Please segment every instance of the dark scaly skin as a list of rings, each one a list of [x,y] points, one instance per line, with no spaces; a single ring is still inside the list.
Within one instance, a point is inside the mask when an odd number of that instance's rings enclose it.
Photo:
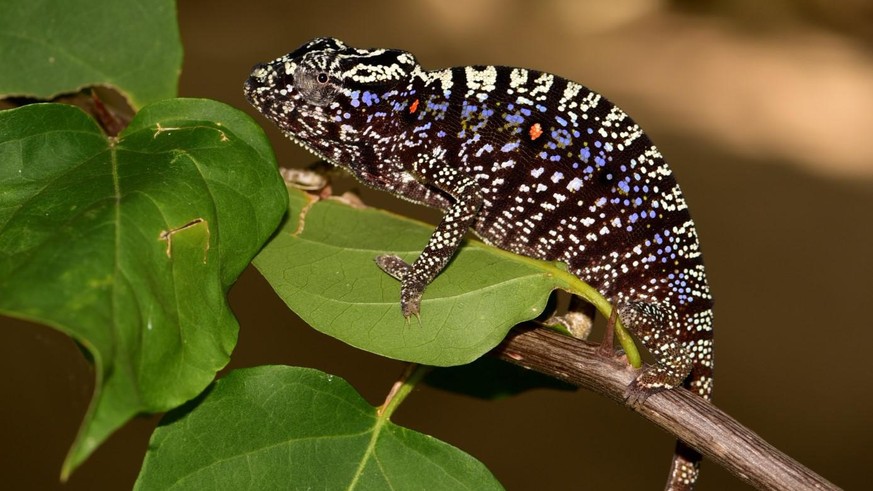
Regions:
[[[666,162],[641,129],[618,107],[583,86],[543,72],[506,67],[480,66],[423,71],[410,53],[397,50],[351,48],[332,38],[319,38],[268,64],[256,66],[245,87],[246,98],[287,135],[320,157],[353,173],[362,183],[446,212],[417,261],[410,265],[391,255],[377,257],[378,266],[402,282],[401,306],[404,316],[418,315],[422,292],[450,260],[468,229],[472,228],[485,242],[525,256],[566,262],[570,271],[610,299],[622,322],[656,358],[658,364],[645,370],[629,387],[629,399],[640,403],[647,395],[682,384],[708,399],[712,388],[712,304],[695,228],[681,192]],[[691,489],[696,478],[699,456],[679,442],[668,489]]]

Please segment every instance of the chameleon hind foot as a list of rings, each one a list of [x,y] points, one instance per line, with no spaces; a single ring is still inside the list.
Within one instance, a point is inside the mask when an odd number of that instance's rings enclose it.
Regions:
[[[690,372],[693,364],[687,353],[681,348],[681,343],[672,332],[678,332],[676,315],[658,304],[646,302],[627,302],[612,311],[614,315],[617,311],[622,323],[641,340],[643,344],[656,359],[656,364],[645,368],[629,386],[625,395],[628,403],[634,407],[643,404],[648,397],[658,392],[670,389],[680,385]]]

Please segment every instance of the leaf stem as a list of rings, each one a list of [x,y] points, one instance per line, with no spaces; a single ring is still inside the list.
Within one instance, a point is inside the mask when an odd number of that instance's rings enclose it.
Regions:
[[[399,380],[396,381],[389,392],[384,402],[377,410],[377,415],[383,419],[388,419],[410,393],[415,386],[431,371],[432,367],[415,363],[410,363],[406,367]]]
[[[593,306],[608,319],[613,307],[598,291],[567,270],[564,264],[557,262],[550,262],[519,255],[499,249],[495,249],[496,253],[512,256],[520,262],[527,262],[538,268],[551,270],[551,274],[561,283],[560,287],[572,294],[582,298]],[[623,326],[619,318],[615,324],[615,336],[625,353],[629,364],[635,368],[641,367],[642,363],[641,357],[633,339]],[[485,248],[491,248],[483,243],[476,243],[476,245]]]

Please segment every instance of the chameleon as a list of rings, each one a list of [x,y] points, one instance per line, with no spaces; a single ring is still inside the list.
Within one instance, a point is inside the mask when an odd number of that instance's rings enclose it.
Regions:
[[[669,166],[643,130],[623,110],[585,86],[546,72],[502,66],[467,66],[433,70],[423,70],[412,53],[396,49],[357,49],[331,37],[311,40],[285,56],[254,67],[243,88],[248,101],[292,140],[321,159],[350,172],[363,184],[445,212],[418,258],[410,264],[390,253],[374,258],[381,269],[401,282],[400,307],[404,317],[418,316],[425,287],[447,266],[469,229],[490,245],[531,258],[564,262],[570,272],[599,291],[613,306],[608,329],[618,318],[652,355],[656,362],[642,371],[627,388],[628,401],[640,403],[651,394],[683,385],[702,397],[711,399],[713,360],[713,303],[704,268],[698,235],[683,195]],[[692,489],[697,477],[700,455],[680,440],[673,461],[667,489]]]

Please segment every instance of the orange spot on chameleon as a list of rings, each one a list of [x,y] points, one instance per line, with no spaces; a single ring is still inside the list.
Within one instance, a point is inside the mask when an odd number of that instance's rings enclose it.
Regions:
[[[535,140],[540,137],[543,133],[540,123],[536,123],[531,126],[529,130],[529,134],[531,138],[531,140]]]
[[[410,105],[409,110],[410,113],[415,113],[419,105],[419,100],[417,99]]]

